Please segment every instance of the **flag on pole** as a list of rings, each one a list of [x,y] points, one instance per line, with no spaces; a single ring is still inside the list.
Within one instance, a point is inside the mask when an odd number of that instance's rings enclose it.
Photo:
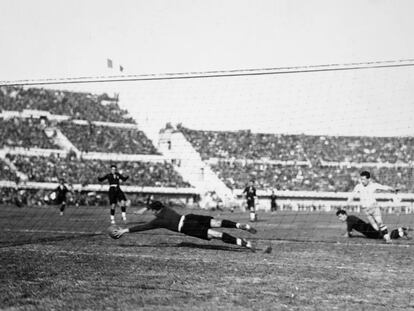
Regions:
[[[119,67],[120,72],[123,72],[124,68],[121,64]]]
[[[111,59],[107,59],[107,67],[109,68],[113,68],[113,63]]]

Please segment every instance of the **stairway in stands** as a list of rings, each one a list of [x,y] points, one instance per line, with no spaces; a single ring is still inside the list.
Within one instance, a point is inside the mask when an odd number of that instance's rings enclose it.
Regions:
[[[174,160],[176,170],[202,194],[204,194],[209,191],[214,191],[223,200],[233,199],[233,193],[217,176],[211,169],[208,164],[204,163],[201,158],[200,155],[187,140],[181,132],[171,129],[167,129],[159,134],[158,150],[164,155]]]
[[[73,144],[61,131],[58,127],[56,127],[50,126],[45,129],[45,133],[49,138],[50,136],[49,132],[54,132],[54,137],[51,138],[55,144],[59,146],[59,147],[67,152],[74,151],[79,158],[81,154],[80,150],[76,148]]]

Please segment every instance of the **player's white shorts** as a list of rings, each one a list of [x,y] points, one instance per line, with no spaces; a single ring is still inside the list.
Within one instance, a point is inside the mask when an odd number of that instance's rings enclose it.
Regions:
[[[362,211],[367,215],[369,215],[375,217],[381,217],[381,211],[377,203],[372,205],[367,207],[362,206]]]

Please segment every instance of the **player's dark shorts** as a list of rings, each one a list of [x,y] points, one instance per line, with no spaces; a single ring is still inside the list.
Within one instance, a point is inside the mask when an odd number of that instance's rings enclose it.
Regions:
[[[360,226],[358,231],[360,232],[368,238],[375,239],[381,239],[382,237],[382,233],[374,229],[371,224],[365,223],[364,224]]]
[[[189,215],[185,215],[184,221],[182,226],[180,232],[184,234],[202,239],[209,240],[211,239],[208,236],[208,231],[211,227],[210,222],[213,217],[209,216],[200,215],[192,214],[187,214]]]
[[[126,198],[122,190],[118,187],[110,187],[108,192],[109,200],[110,204],[115,204],[121,201],[126,201]]]
[[[251,210],[254,210],[255,208],[255,203],[254,199],[247,199],[247,208]]]
[[[58,195],[55,201],[56,204],[60,204],[65,203],[66,205],[66,195]]]

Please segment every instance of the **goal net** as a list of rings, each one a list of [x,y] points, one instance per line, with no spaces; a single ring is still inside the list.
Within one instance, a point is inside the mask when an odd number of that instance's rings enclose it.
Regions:
[[[150,196],[163,201],[184,213],[196,212],[249,223],[249,212],[244,190],[253,179],[257,194],[255,205],[257,216],[258,238],[274,240],[344,242],[345,225],[336,218],[336,210],[342,209],[367,221],[356,195],[354,201],[348,202],[350,193],[358,183],[361,171],[370,171],[373,181],[398,189],[398,192],[377,192],[376,198],[385,223],[389,229],[412,226],[414,219],[413,161],[414,157],[413,98],[414,68],[410,66],[374,65],[296,67],[283,70],[249,70],[145,76],[125,76],[113,81],[84,81],[80,83],[44,84],[0,85],[0,100],[2,137],[0,155],[1,174],[0,187],[2,197],[0,239],[2,245],[99,235],[105,232],[111,219],[107,182],[99,182],[98,178],[110,172],[113,163],[121,173],[131,177],[120,185],[127,197],[126,219],[124,223],[121,207],[116,208],[114,220],[122,226],[148,220],[150,216],[136,214]],[[60,181],[69,188],[65,207],[53,197]],[[271,198],[272,191],[275,196],[273,206]]]

